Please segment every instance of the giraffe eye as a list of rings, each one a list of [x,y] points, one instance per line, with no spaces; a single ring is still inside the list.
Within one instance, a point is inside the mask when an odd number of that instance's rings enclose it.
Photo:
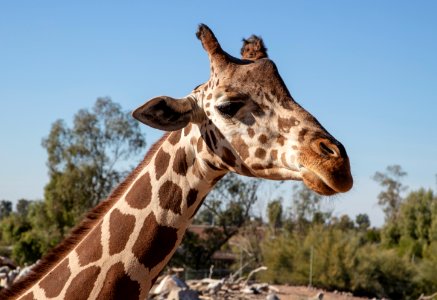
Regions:
[[[236,115],[236,114],[242,106],[243,107],[245,103],[240,101],[234,101],[230,102],[226,102],[222,104],[221,104],[216,107],[223,116],[227,118],[230,118]]]

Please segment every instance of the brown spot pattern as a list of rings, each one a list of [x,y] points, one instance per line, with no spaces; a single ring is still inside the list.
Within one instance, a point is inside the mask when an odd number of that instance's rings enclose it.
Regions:
[[[273,160],[277,160],[278,158],[278,150],[274,149],[272,149],[270,155],[271,153],[271,157]]]
[[[249,156],[249,149],[247,145],[244,141],[240,136],[238,136],[233,138],[232,143],[233,146],[243,160],[246,160]]]
[[[187,158],[186,153],[184,148],[179,148],[176,152],[173,163],[173,168],[174,172],[182,176],[185,176],[187,172],[188,168]]]
[[[288,118],[284,118],[278,117],[278,126],[279,130],[283,132],[288,133],[290,132],[291,127],[296,126],[296,119],[293,117]]]
[[[208,94],[207,99],[208,100],[210,100],[212,98],[212,94],[210,94],[212,93]]]
[[[97,260],[101,258],[102,254],[101,233],[101,228],[102,222],[100,222],[98,226],[94,229],[91,232],[79,245],[76,249],[76,254],[77,252],[80,266],[84,266]]]
[[[197,151],[199,154],[202,150],[203,146],[203,139],[201,138],[199,138],[197,142]]]
[[[190,124],[189,122],[188,125],[183,129],[184,133],[184,136],[186,136],[190,133],[192,126],[191,122]]]
[[[257,148],[255,152],[255,156],[258,158],[262,159],[265,158],[266,154],[266,151],[265,150],[261,148]]]
[[[180,141],[182,130],[177,130],[179,131],[172,132],[169,136],[168,141],[173,145],[175,145]]]
[[[266,144],[268,140],[267,136],[265,134],[261,134],[258,138],[258,141],[262,144]]]
[[[70,276],[71,272],[68,265],[68,258],[66,258],[53,270],[49,272],[47,276],[41,281],[39,285],[45,292],[45,296],[49,298],[56,297],[59,295]]]
[[[235,166],[236,158],[232,151],[227,148],[228,147],[223,147],[223,155],[222,159],[224,162],[230,166]]]
[[[307,135],[308,129],[306,128],[304,128],[299,132],[298,139],[299,142],[303,142],[305,138],[306,133]]]
[[[165,181],[162,185],[159,190],[159,199],[160,205],[163,209],[167,209],[171,210],[174,214],[181,214],[182,192],[181,187],[170,181]]]
[[[253,138],[253,137],[255,134],[254,128],[253,130],[250,126],[248,129],[247,127],[247,132],[249,136],[249,137]]]
[[[288,164],[286,158],[286,154],[284,153],[282,153],[281,158],[282,163],[286,166],[288,166]]]
[[[256,169],[260,170],[264,170],[273,168],[273,166],[274,166],[272,162],[270,162],[264,165],[259,164],[259,166],[256,166]]]
[[[149,173],[147,173],[136,181],[126,196],[126,201],[132,208],[141,209],[146,208],[149,204],[151,200],[152,192],[151,179]]]
[[[285,138],[281,135],[280,134],[277,138],[277,141],[282,147],[285,143]]]
[[[155,169],[156,179],[159,180],[164,173],[165,173],[168,168],[169,163],[170,159],[170,155],[167,153],[162,149],[160,149],[157,154],[156,156],[155,163]]]
[[[265,168],[266,167],[261,164],[257,163],[253,164],[252,163],[251,168],[254,170],[261,170]]]
[[[71,282],[67,290],[64,298],[65,300],[82,299],[87,299],[89,296],[94,286],[94,284],[100,272],[100,267],[95,266],[91,266],[81,271],[79,274],[76,275],[76,276]]]
[[[141,229],[139,236],[132,249],[133,253],[137,258],[145,267],[150,269],[162,262],[167,255],[176,247],[177,239],[177,229],[175,228],[159,225],[156,220],[155,216],[152,212],[145,220]]]
[[[194,204],[197,199],[198,191],[195,189],[190,189],[187,195],[187,206],[190,207]]]
[[[31,292],[27,294],[21,298],[19,299],[22,300],[34,300],[35,298],[33,294],[33,292]]]
[[[109,254],[112,255],[120,252],[124,249],[127,242],[134,228],[135,224],[135,217],[131,215],[123,214],[119,209],[115,209],[111,212],[109,223],[110,221],[109,228],[110,232],[109,243]]]
[[[132,280],[126,273],[124,269],[123,263],[119,262],[111,267],[108,271],[102,288],[97,298],[99,300],[116,300],[120,299],[127,300],[138,300],[140,293],[140,284],[136,281]]]

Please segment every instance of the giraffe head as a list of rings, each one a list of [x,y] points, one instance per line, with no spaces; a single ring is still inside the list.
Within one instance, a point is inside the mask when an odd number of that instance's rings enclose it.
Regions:
[[[179,99],[163,96],[152,99],[134,111],[133,116],[140,121],[152,127],[168,131],[179,130],[187,126],[197,125],[201,140],[208,146],[202,151],[198,148],[198,156],[208,161],[208,165],[249,176],[280,180],[303,180],[306,185],[319,194],[328,195],[348,191],[353,185],[348,156],[343,145],[324,129],[314,117],[295,102],[281,78],[273,61],[267,58],[267,51],[261,39],[254,36],[245,41],[241,52],[244,59],[238,59],[223,51],[212,31],[205,25],[200,25],[197,34],[209,57],[211,71],[209,80],[195,89],[185,98]]]

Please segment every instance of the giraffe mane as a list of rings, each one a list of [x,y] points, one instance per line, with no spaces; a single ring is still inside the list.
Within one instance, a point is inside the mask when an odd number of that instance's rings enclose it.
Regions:
[[[39,261],[31,270],[29,274],[20,279],[9,288],[0,291],[0,299],[12,299],[19,296],[30,286],[34,284],[44,276],[49,271],[67,254],[88,234],[117,201],[120,197],[130,185],[143,167],[148,164],[153,156],[171,132],[167,132],[155,143],[151,147],[140,164],[128,175],[126,179],[113,190],[108,198],[100,203],[89,211],[84,218],[59,245],[54,248]]]

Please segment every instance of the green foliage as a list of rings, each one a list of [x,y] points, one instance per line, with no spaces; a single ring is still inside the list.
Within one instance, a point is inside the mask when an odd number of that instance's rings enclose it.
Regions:
[[[419,263],[417,269],[418,269],[417,276],[415,280],[419,285],[422,292],[426,294],[430,294],[434,293],[437,289],[436,268],[437,270],[437,239],[434,239],[426,248],[423,254],[423,259]]]
[[[310,228],[305,236],[298,234],[283,234],[273,239],[265,241],[263,245],[264,264],[268,266],[268,270],[260,275],[262,280],[277,283],[286,283],[296,285],[305,285],[309,284],[311,257],[311,249],[313,249],[313,273],[312,282],[314,286],[332,290],[347,290],[359,295],[363,295],[371,297],[388,297],[392,299],[407,299],[411,296],[417,296],[419,292],[418,285],[412,280],[416,275],[415,268],[409,261],[399,257],[395,250],[382,250],[378,244],[368,243],[356,229],[348,229],[344,230],[331,225],[327,226],[318,225]],[[431,267],[425,270],[431,271]]]
[[[404,199],[400,197],[401,185],[386,178],[392,187],[396,185],[397,192],[390,191],[392,199],[397,198],[396,206],[392,205],[392,212],[382,229],[370,228],[369,216],[362,214],[358,215],[354,223],[348,216],[328,218],[324,223],[306,220],[305,230],[301,231],[297,225],[289,226],[279,234],[263,241],[262,245],[264,262],[270,269],[261,275],[262,279],[273,282],[305,285],[309,283],[311,255],[313,251],[312,284],[327,289],[347,290],[359,295],[382,298],[399,299],[417,299],[420,294],[433,294],[437,289],[437,278],[434,273],[437,268],[437,198],[431,190],[419,189],[408,194]],[[395,168],[396,174],[404,174],[399,168]],[[299,217],[292,222],[299,223]],[[312,215],[318,215],[316,210]]]
[[[202,235],[188,231],[185,236],[180,249],[171,260],[170,265],[190,267],[196,269],[203,269],[208,268],[213,264],[212,257],[214,253],[224,247],[231,237],[235,236],[243,226],[249,222],[251,213],[251,209],[257,198],[257,191],[261,181],[255,179],[247,180],[238,176],[234,173],[229,173],[219,181],[213,191],[209,194],[204,203],[203,208],[195,218],[193,224],[211,225],[204,227]]]
[[[20,217],[24,218],[27,216],[29,209],[30,204],[31,206],[32,201],[24,199],[20,199],[17,201],[16,208],[16,212]]]
[[[1,246],[12,245],[12,258],[20,264],[34,262],[61,241],[70,230],[82,217],[84,213],[106,197],[114,186],[122,179],[130,168],[120,162],[127,160],[144,148],[145,142],[137,122],[126,112],[122,111],[121,107],[107,98],[99,98],[91,110],[82,109],[74,117],[72,127],[68,126],[62,119],[53,123],[49,135],[44,139],[42,144],[48,154],[49,183],[45,186],[45,196],[43,201],[30,201],[23,199],[19,200],[16,207],[16,212],[11,212],[10,206],[0,204],[0,217],[5,216],[0,225]]]
[[[0,220],[4,218],[9,216],[12,211],[12,202],[10,201],[4,200],[0,200]]]
[[[300,248],[295,237],[287,234],[283,234],[264,240],[262,246],[263,263],[269,268],[267,270],[259,274],[260,280],[267,281],[277,284],[287,283],[298,284],[307,283],[304,278],[300,278],[300,274],[296,270],[295,264],[299,261],[297,258],[303,252],[297,250],[302,248]]]
[[[378,204],[382,207],[384,212],[386,216],[386,220],[390,220],[392,218],[396,218],[398,211],[402,201],[402,192],[406,190],[406,188],[401,182],[402,178],[408,174],[402,170],[401,166],[397,165],[392,165],[387,167],[386,173],[376,172],[372,178],[378,183],[385,189],[379,193],[378,198]]]
[[[385,241],[388,246],[397,248],[401,255],[405,255],[411,257],[419,258],[423,257],[423,253],[427,247],[432,241],[437,240],[437,237],[434,231],[436,227],[437,219],[437,199],[431,190],[420,189],[416,191],[409,193],[400,207],[397,218],[389,220],[384,226],[383,231],[383,236]]]
[[[392,250],[383,250],[377,245],[365,245],[357,254],[357,259],[359,262],[354,270],[354,278],[351,286],[351,290],[360,295],[383,297],[387,297],[393,299],[416,299],[418,295],[417,285],[413,281],[415,274],[414,268],[409,261],[397,256],[396,252]]]
[[[283,210],[282,203],[281,199],[277,199],[269,202],[267,206],[267,214],[269,225],[272,231],[276,233],[276,229],[281,228],[283,224]]]
[[[48,154],[48,164],[50,180],[45,189],[45,199],[48,216],[56,226],[62,236],[77,223],[84,213],[106,197],[114,186],[126,175],[126,170],[120,170],[120,160],[126,160],[144,147],[145,143],[137,122],[127,113],[122,111],[121,107],[107,98],[99,98],[91,111],[84,109],[80,110],[74,117],[73,125],[71,129],[60,119],[54,123],[48,136],[42,143]]]
[[[288,225],[290,227],[292,227],[301,233],[304,233],[307,228],[312,225],[310,223],[322,224],[330,217],[332,212],[322,209],[322,197],[312,191],[307,187],[303,184],[295,184],[293,187],[292,202],[290,220],[293,224],[292,226]]]
[[[360,230],[367,230],[370,226],[370,220],[368,215],[366,214],[358,214],[356,217],[355,222],[357,226]]]

